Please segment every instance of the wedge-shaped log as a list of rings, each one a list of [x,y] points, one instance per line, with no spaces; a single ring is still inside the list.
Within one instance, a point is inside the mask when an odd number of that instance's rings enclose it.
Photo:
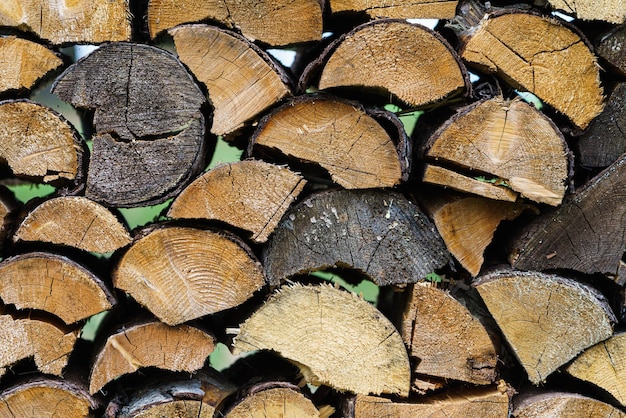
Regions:
[[[603,91],[600,84],[599,67],[586,39],[579,33],[571,29],[556,19],[519,11],[505,12],[501,11],[487,14],[474,10],[468,25],[459,34],[461,41],[460,55],[465,61],[483,71],[495,73],[515,88],[531,92],[563,114],[577,127],[583,129],[603,110]]]
[[[626,207],[624,203],[626,196],[626,153],[621,158],[564,201],[561,207],[547,211],[524,228],[519,230],[510,241],[510,261],[515,268],[525,270],[544,270],[560,268],[576,270],[585,273],[592,274],[597,272],[615,274],[624,250],[624,242],[626,235]]]
[[[0,92],[5,92],[11,90],[30,90],[36,82],[51,71],[61,66],[64,62],[54,52],[44,46],[28,40],[17,38],[13,36],[0,38]]]
[[[167,216],[178,219],[198,219],[219,220],[250,232],[252,240],[258,243],[264,243],[276,227],[284,213],[297,197],[307,183],[303,177],[287,168],[255,160],[247,160],[217,166],[199,177],[180,193],[173,202]]]
[[[626,416],[622,411],[606,403],[576,393],[554,392],[544,392],[535,394],[515,396],[513,399],[513,416],[517,418],[530,418],[559,417],[578,418],[593,417],[622,418]]]
[[[45,201],[28,213],[19,226],[13,236],[13,241],[36,241],[53,243],[77,248],[86,251],[101,253],[112,252],[131,243],[131,237],[125,226],[108,209],[93,201],[84,197],[76,196],[64,196],[51,199]]]
[[[0,25],[16,27],[33,32],[40,37],[56,44],[73,43],[98,43],[110,41],[121,41],[130,40],[131,36],[130,12],[128,2],[124,0],[105,0],[77,1],[56,3],[45,0],[5,0],[0,8]]]
[[[436,229],[419,208],[399,193],[379,190],[343,190],[314,194],[288,211],[270,239],[263,254],[263,263],[270,285],[276,285],[293,275],[336,267],[348,267],[362,272],[378,285],[400,284],[419,281],[431,272],[446,265],[450,260],[450,255]]]
[[[352,415],[345,415],[350,418],[389,417],[401,418],[424,417],[453,417],[460,416],[471,417],[498,418],[507,417],[509,410],[509,398],[505,391],[494,389],[474,389],[463,392],[447,393],[441,395],[424,397],[418,402],[405,403],[395,402],[385,398],[357,395],[354,404]]]
[[[266,283],[261,265],[246,244],[234,235],[205,230],[183,227],[157,227],[152,231],[135,241],[122,257],[113,272],[113,283],[116,288],[123,290],[167,324],[174,325],[237,306],[244,302]]]
[[[286,384],[279,385],[259,384],[247,390],[224,415],[225,418],[242,418],[259,416],[278,417],[303,417],[318,418],[321,416],[319,411],[310,399],[304,396],[300,391],[297,386]]]
[[[77,107],[95,110],[93,122],[96,131],[87,178],[85,196],[99,202],[117,207],[130,207],[158,203],[178,193],[204,166],[205,133],[204,118],[200,109],[206,98],[181,63],[170,53],[151,46],[127,43],[114,43],[104,45],[68,68],[56,81],[52,90],[61,98]]]
[[[173,36],[179,58],[207,88],[209,99],[214,108],[213,121],[211,132],[217,135],[226,135],[235,132],[251,121],[258,114],[287,96],[291,94],[286,75],[274,62],[270,56],[249,41],[233,32],[206,25],[184,25],[167,31]]]
[[[485,250],[492,240],[498,226],[502,221],[514,219],[522,213],[527,206],[510,202],[496,201],[484,198],[450,194],[437,196],[424,194],[420,196],[420,200],[434,222],[449,251],[472,276],[477,276],[483,264]]]
[[[64,256],[48,253],[35,252],[14,256],[6,259],[0,263],[0,297],[4,304],[13,304],[19,309],[29,309],[42,310],[54,315],[67,324],[72,324],[96,314],[110,309],[116,304],[116,300],[101,280],[90,271]]]
[[[405,347],[399,334],[392,324],[374,307],[354,294],[337,289],[328,285],[314,286],[293,285],[281,288],[240,327],[240,333],[234,338],[234,352],[238,353],[260,349],[276,351],[282,356],[294,362],[300,367],[307,382],[317,385],[325,384],[338,390],[364,394],[374,394],[387,393],[408,396],[410,384],[410,367]]]
[[[595,119],[591,123],[588,128],[579,138],[577,143],[581,165],[588,167],[606,167],[618,160],[620,156],[626,152],[626,137],[623,133],[626,126],[626,83],[620,83],[612,92],[608,100],[604,111]]]
[[[72,181],[80,177],[82,160],[83,146],[75,129],[58,113],[42,105],[26,100],[0,102],[0,161],[7,163],[14,175],[48,182],[63,181]]]
[[[608,339],[597,344],[589,348],[582,353],[570,364],[566,368],[567,373],[584,381],[589,382],[609,392],[621,405],[626,405],[626,333],[621,332],[614,335]]]
[[[563,135],[550,120],[531,106],[520,100],[507,101],[500,98],[493,98],[472,104],[463,108],[436,131],[429,139],[427,144],[426,158],[432,161],[454,165],[463,170],[472,170],[502,179],[515,191],[532,200],[556,206],[560,204],[565,193],[569,170],[569,162],[567,156],[567,147]]]
[[[393,187],[408,177],[410,151],[407,147],[408,140],[403,132],[388,132],[374,116],[357,103],[318,95],[306,95],[297,97],[270,114],[261,121],[252,139],[248,153],[272,153],[275,149],[289,158],[318,165],[327,170],[334,182],[347,189],[362,188]]]
[[[528,374],[529,381],[537,385],[544,381],[555,370],[572,359],[585,349],[611,336],[612,326],[616,319],[605,298],[593,288],[563,277],[533,272],[500,271],[479,277],[475,284],[477,289],[514,353]]]
[[[38,377],[14,385],[0,392],[0,416],[13,417],[36,417],[40,418],[69,417],[85,417],[90,416],[90,410],[96,409],[97,404],[82,385],[67,380],[55,379],[47,377]]]
[[[497,354],[490,336],[478,317],[473,314],[459,301],[446,292],[423,282],[414,285],[403,313],[401,333],[410,356],[417,358],[416,366],[413,371],[417,374],[426,375],[469,382],[479,385],[485,385],[493,383],[496,377]]]
[[[456,8],[458,4],[458,0],[411,0],[397,1],[390,4],[382,0],[373,1],[359,0],[330,0],[330,6],[332,13],[345,12],[364,12],[374,18],[380,18],[382,17],[408,19],[406,18],[425,19],[449,19],[455,16]]]
[[[323,64],[318,85],[320,89],[344,87],[359,89],[373,90],[387,97],[391,94],[410,106],[417,107],[441,101],[469,90],[469,81],[464,66],[450,45],[439,35],[424,26],[409,23],[404,20],[380,19],[357,27],[334,42],[325,50],[320,60]],[[301,79],[300,88],[305,89],[309,83]],[[311,78],[312,66],[302,77]]]
[[[548,3],[554,8],[575,16],[579,19],[586,20],[602,20],[608,22],[617,24],[622,23],[626,20],[626,4],[618,0],[576,0],[574,3],[566,0],[548,0]]]
[[[210,334],[197,328],[186,325],[180,325],[173,327],[157,322],[150,322],[127,327],[108,337],[105,344],[97,354],[92,367],[90,377],[89,391],[92,395],[97,392],[112,380],[126,374],[134,372],[141,368],[154,367],[166,370],[192,372],[202,368],[207,358],[215,348],[215,338]]]
[[[43,373],[61,376],[74,347],[77,337],[77,331],[61,329],[51,322],[44,320],[14,317],[8,314],[0,315],[0,355],[0,376],[6,372],[6,368],[23,359],[32,357],[38,369]]]
[[[252,41],[258,41],[275,46],[282,46],[301,42],[318,41],[322,39],[322,4],[319,0],[275,1],[264,0],[260,1],[218,1],[214,0],[199,2],[192,0],[149,0],[147,15],[149,32],[152,38],[165,30],[184,23],[196,22],[209,19],[216,21],[229,28],[238,30],[247,38]]]

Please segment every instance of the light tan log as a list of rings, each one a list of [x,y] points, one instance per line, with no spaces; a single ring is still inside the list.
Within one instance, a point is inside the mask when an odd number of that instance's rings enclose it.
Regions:
[[[297,97],[279,108],[261,121],[252,139],[252,153],[277,150],[288,158],[318,165],[327,170],[333,181],[347,189],[362,188],[392,187],[407,179],[410,159],[406,151],[406,141],[387,132],[380,123],[361,106],[357,103],[319,95],[308,95]]]
[[[583,129],[603,110],[603,90],[600,84],[599,67],[585,40],[580,35],[557,20],[525,12],[495,13],[487,15],[483,19],[483,15],[476,11],[476,19],[460,35],[462,43],[460,54],[464,60],[483,71],[497,74],[509,83],[515,88],[531,92],[569,118],[575,126]]]
[[[589,382],[607,391],[622,405],[626,405],[626,334],[622,332],[614,335],[608,339],[589,348],[577,357],[565,370],[570,374],[584,381]]]
[[[125,328],[119,332],[109,336],[105,344],[97,354],[91,370],[89,391],[92,395],[97,392],[113,379],[145,367],[156,367],[164,370],[193,372],[203,367],[206,359],[214,349],[216,339],[211,335],[197,328],[186,325],[180,325],[173,327],[157,322],[149,322]]]
[[[616,320],[605,298],[595,289],[569,279],[553,275],[534,272],[499,271],[478,278],[474,284],[516,356],[526,371],[531,382],[538,385],[559,367],[568,362],[585,349],[611,336],[612,332],[612,325]]]
[[[590,417],[621,418],[626,417],[626,415],[618,409],[610,405],[592,398],[578,394],[573,393],[555,392],[547,392],[526,396],[513,397],[514,408],[513,413],[514,418],[539,418],[550,417],[585,418]]]
[[[419,198],[434,222],[449,251],[472,276],[477,276],[484,262],[484,253],[487,247],[491,243],[497,227],[502,221],[515,219],[526,209],[525,205],[476,197],[444,195],[440,194],[438,197],[425,194]]]
[[[357,296],[326,285],[314,286],[295,285],[283,287],[277,292],[242,325],[240,332],[234,339],[234,354],[260,349],[273,350],[299,366],[307,382],[317,385],[325,384],[338,390],[364,394],[392,393],[407,397],[410,385],[410,368],[405,347],[397,330],[377,309]]]
[[[401,101],[413,107],[423,106],[432,103],[441,101],[464,92],[469,88],[464,67],[448,43],[439,35],[427,28],[401,20],[381,19],[360,26],[340,38],[335,46],[328,50],[328,56],[319,80],[319,89],[343,87],[374,89],[386,95],[393,94]]]
[[[320,418],[320,413],[311,400],[307,398],[295,387],[268,387],[247,393],[223,416],[226,418],[243,418],[260,416],[269,417],[301,417]]]
[[[428,141],[426,156],[429,160],[447,162],[466,170],[473,170],[500,178],[508,184],[512,190],[531,200],[556,206],[560,204],[565,193],[569,170],[569,162],[567,156],[567,147],[563,136],[553,123],[545,116],[528,104],[520,100],[504,100],[499,97],[472,104],[461,109],[431,136]]]
[[[53,51],[40,44],[12,36],[0,38],[0,92],[11,90],[31,89],[36,82],[51,71],[61,66],[64,62]]]
[[[355,403],[353,418],[387,417],[402,418],[427,417],[470,417],[493,418],[507,418],[509,407],[509,397],[505,390],[494,389],[475,389],[464,392],[452,393],[445,393],[441,395],[421,398],[418,402],[406,403],[394,402],[385,398],[357,395]]]
[[[554,8],[575,16],[579,19],[586,20],[602,20],[608,22],[617,24],[622,23],[626,20],[626,4],[618,0],[577,0],[573,2],[564,0],[548,0],[549,4]]]
[[[0,101],[0,161],[6,162],[16,176],[20,176],[39,179],[45,182],[52,182],[60,179],[73,180],[79,175],[82,151],[82,146],[78,135],[71,125],[56,112],[42,105],[29,101]]]
[[[360,0],[330,0],[330,6],[332,13],[343,12],[364,12],[374,18],[378,18],[382,17],[408,19],[406,18],[425,19],[449,19],[455,16],[458,0],[416,0],[394,1],[391,4],[383,0],[372,1]]]
[[[46,242],[68,246],[91,252],[102,253],[112,252],[131,243],[131,237],[125,226],[105,207],[87,198],[78,196],[64,196],[47,200],[32,210],[23,220],[13,236],[13,241],[37,241]]]
[[[37,368],[44,373],[61,376],[70,356],[77,338],[77,331],[62,330],[53,324],[42,320],[26,318],[18,318],[14,319],[10,314],[0,315],[0,357],[0,376],[7,372],[6,368],[23,359],[33,357]]]
[[[110,41],[126,41],[131,39],[130,11],[127,0],[100,0],[52,2],[45,0],[4,0],[0,6],[0,25],[16,27],[33,32],[42,38],[50,41],[55,44],[60,44],[72,42],[81,43],[98,43]]]
[[[0,263],[0,297],[5,304],[13,304],[19,309],[33,309],[46,311],[56,316],[67,324],[71,324],[96,314],[110,309],[116,304],[116,300],[101,280],[88,270],[75,262],[63,256],[40,252],[34,252],[7,258]]]
[[[7,417],[30,417],[45,418],[68,417],[86,417],[91,416],[89,411],[95,409],[97,405],[95,401],[81,385],[66,380],[54,379],[46,377],[39,377],[16,384],[0,392],[0,416]]]
[[[230,0],[222,1],[212,0],[199,2],[194,0],[150,0],[147,13],[148,27],[152,38],[165,30],[183,23],[189,23],[210,20],[216,21],[231,29],[239,30],[244,36],[252,41],[256,40],[274,46],[282,46],[290,44],[312,41],[318,41],[322,39],[322,9],[321,4],[318,0],[276,1],[234,1]]]
[[[497,358],[496,350],[487,331],[479,319],[470,312],[463,304],[446,292],[427,283],[414,284],[403,313],[401,331],[402,337],[408,349],[409,355],[417,359],[414,373],[469,382],[479,385],[491,384],[495,381]]]
[[[250,42],[233,32],[222,30],[216,27],[196,24],[180,26],[168,31],[173,37],[179,58],[208,90],[208,95],[214,109],[212,131],[216,136],[229,134],[241,128],[258,114],[291,93],[277,66],[268,55]]]
[[[494,200],[500,200],[510,202],[515,202],[519,195],[511,189],[501,184],[496,184],[492,182],[483,181],[467,176],[446,168],[426,163],[422,179],[424,182],[441,186],[455,190],[469,193]]]
[[[259,243],[265,242],[276,227],[285,212],[302,190],[307,182],[303,177],[287,168],[260,161],[249,160],[219,165],[203,174],[183,190],[172,203],[167,215],[176,219],[197,219],[220,220],[236,227],[250,231],[252,240]]]
[[[162,321],[170,325],[174,325],[237,306],[245,301],[265,284],[264,275],[260,264],[251,251],[241,240],[229,234],[184,227],[169,227],[157,226],[154,230],[135,241],[122,257],[113,272],[113,283],[116,288],[123,290],[148,309]]]

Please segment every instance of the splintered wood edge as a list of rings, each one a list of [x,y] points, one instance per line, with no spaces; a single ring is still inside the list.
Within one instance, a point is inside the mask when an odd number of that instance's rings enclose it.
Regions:
[[[377,309],[354,294],[336,289],[330,285],[308,286],[296,285],[281,288],[240,327],[240,333],[234,338],[234,354],[262,349],[275,351],[298,365],[307,381],[313,384],[325,384],[338,390],[366,394],[388,393],[408,396],[410,385],[410,367],[406,349],[397,330]],[[336,330],[336,324],[342,324],[341,328]],[[369,363],[368,367],[361,366]]]
[[[478,180],[437,165],[425,164],[425,168],[422,180],[427,183],[433,184],[459,191],[470,193],[490,199],[511,202],[515,202],[519,196],[516,192],[504,186]]]
[[[107,341],[97,354],[91,370],[89,389],[89,393],[94,394],[115,378],[134,372],[141,368],[150,367],[156,367],[164,370],[193,372],[202,368],[207,358],[214,349],[216,341],[214,336],[197,328],[186,325],[179,325],[174,327],[158,322],[151,322],[133,326],[125,329],[108,337]]]
[[[555,370],[575,357],[585,349],[611,336],[616,318],[603,295],[595,289],[570,279],[555,275],[535,272],[527,272],[502,270],[481,276],[473,283],[513,351],[528,374],[529,380],[536,385],[540,384]],[[570,341],[565,341],[562,332],[558,329],[566,329]]]
[[[0,416],[28,416],[33,413],[37,416],[58,416],[68,416],[85,417],[89,416],[90,409],[96,409],[97,403],[87,392],[86,388],[66,380],[62,380],[45,377],[39,377],[28,381],[18,383],[0,392]]]
[[[203,316],[235,307],[247,300],[266,283],[265,277],[262,267],[250,248],[238,237],[229,233],[185,227],[157,225],[135,241],[121,258],[112,273],[113,285],[127,293],[162,321],[170,325],[176,325]]]
[[[208,171],[196,179],[179,194],[171,204],[167,216],[174,218],[218,220],[251,232],[253,242],[264,243],[276,227],[287,209],[295,200],[306,184],[306,180],[300,175],[283,166],[279,166],[256,160],[247,160],[238,162],[222,164]],[[233,210],[233,207],[241,207],[243,213]],[[254,201],[254,205],[249,204]]]
[[[0,91],[4,92],[10,90],[31,89],[35,83],[51,71],[63,65],[63,60],[51,50],[35,42],[13,36],[10,36],[0,39]]]
[[[452,19],[455,15],[459,0],[420,0],[396,1],[390,5],[383,1],[330,0],[330,6],[332,13],[351,11],[354,12],[364,12],[374,18],[393,18],[406,19],[410,18],[419,19]]]
[[[58,317],[66,323],[71,324],[93,315],[110,309],[117,303],[115,298],[102,281],[92,272],[66,257],[50,253],[38,252],[33,252],[7,258],[0,263],[0,297],[5,304],[13,304],[19,309],[33,309],[46,311]],[[45,274],[45,280],[31,271],[33,267]]]
[[[463,93],[467,96],[472,91],[468,73],[461,59],[445,39],[438,33],[422,25],[410,23],[401,19],[378,19],[358,26],[351,31],[343,35],[326,47],[320,56],[306,67],[298,83],[298,91],[304,91],[315,78],[320,89],[325,89],[338,87],[363,87],[383,90],[393,95],[402,102],[414,107],[418,107],[441,102],[450,97]],[[441,52],[445,52],[444,56],[451,58],[450,64],[454,63],[453,68],[458,69],[458,73],[451,77],[453,82],[457,81],[453,87],[434,93],[433,97],[417,100],[388,85],[387,81],[395,78],[389,75],[395,73],[388,68],[381,68],[381,63],[373,63],[372,67],[380,71],[380,75],[384,74],[382,85],[372,84],[363,85],[363,80],[352,82],[344,83],[335,74],[331,76],[326,70],[329,64],[337,52],[349,42],[354,42],[355,37],[376,29],[378,25],[400,26],[408,28],[429,37],[433,42],[432,47],[436,46],[442,48]],[[396,79],[407,80],[407,73],[398,73]],[[415,66],[407,62],[406,68],[412,68]],[[402,38],[397,41],[406,44],[406,40]],[[397,68],[395,61],[390,67]],[[428,77],[415,77],[421,79],[431,79]],[[415,58],[411,54],[411,59]]]
[[[575,393],[557,392],[540,392],[538,393],[530,393],[517,395],[513,397],[513,416],[517,418],[543,418],[549,416],[558,416],[567,417],[580,416],[616,418],[626,417],[624,413],[618,409],[608,404],[592,398]]]
[[[32,210],[24,219],[13,236],[13,241],[39,241],[70,246],[87,251],[101,253],[112,252],[129,244],[132,239],[126,227],[105,207],[87,198],[78,196],[64,196],[47,200]]]
[[[286,416],[320,418],[320,413],[312,401],[303,395],[297,388],[283,387],[271,387],[250,393],[237,401],[224,415],[225,418],[245,418],[264,415],[268,417],[277,416]]]

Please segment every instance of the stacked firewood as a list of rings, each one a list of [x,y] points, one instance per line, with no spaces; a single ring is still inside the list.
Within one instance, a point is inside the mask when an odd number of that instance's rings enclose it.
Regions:
[[[395,417],[448,416],[470,417],[625,416],[626,407],[626,357],[624,285],[626,281],[626,7],[619,1],[537,1],[518,4],[472,0],[398,1],[303,0],[250,2],[171,0],[96,0],[92,1],[10,0],[0,6],[0,236],[0,417],[214,417]],[[147,224],[131,229],[121,210],[159,206],[164,211]],[[28,200],[15,192],[22,184],[52,185],[54,192]],[[239,148],[240,159],[215,164],[217,147]],[[72,117],[39,99],[46,88],[74,113]],[[76,61],[71,53],[84,44],[98,46]],[[375,290],[363,295],[359,282]]]

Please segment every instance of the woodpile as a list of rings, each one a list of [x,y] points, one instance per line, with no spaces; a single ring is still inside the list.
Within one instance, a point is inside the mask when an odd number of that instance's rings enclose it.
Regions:
[[[626,19],[624,5],[616,0],[495,2],[474,0],[398,1],[314,0],[238,2],[203,0],[109,0],[65,2],[7,0],[0,9],[0,417],[422,417],[626,417]],[[131,213],[150,213],[140,222],[131,221]]]

